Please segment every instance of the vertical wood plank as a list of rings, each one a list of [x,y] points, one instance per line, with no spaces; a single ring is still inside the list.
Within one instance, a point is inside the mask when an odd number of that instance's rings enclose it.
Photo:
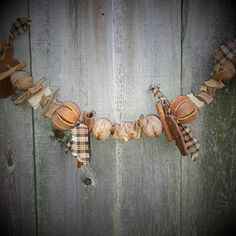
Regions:
[[[135,120],[141,113],[148,114],[156,114],[153,96],[147,91],[150,83],[160,84],[163,91],[169,99],[180,93],[180,64],[181,52],[180,48],[181,32],[181,1],[130,1],[120,0],[113,2],[113,11],[114,55],[113,72],[115,87],[115,118],[117,122]],[[116,208],[118,219],[116,227],[116,235],[179,235],[180,221],[180,188],[181,182],[180,157],[175,145],[168,144],[166,139],[162,136],[152,140],[144,137],[140,140],[132,140],[128,143],[118,143],[116,149],[116,164],[117,204]]]
[[[199,160],[196,164],[187,159],[183,161],[183,195],[182,214],[183,218],[182,227],[182,235],[233,235],[236,233],[235,224],[236,217],[235,210],[236,191],[235,190],[235,170],[236,166],[235,157],[235,125],[236,121],[235,112],[236,80],[230,82],[225,88],[218,92],[214,102],[203,109],[202,114],[198,122],[194,127],[195,132],[201,143],[201,150]],[[236,18],[234,1],[196,1],[184,1],[184,24],[185,36],[183,42],[183,92],[193,91],[197,91],[203,81],[208,78],[212,68],[214,50],[227,41],[235,38],[235,22]]]
[[[104,142],[92,141],[93,164],[91,172],[76,169],[74,159],[65,155],[58,143],[50,134],[50,122],[41,117],[40,110],[35,112],[36,181],[37,185],[39,235],[222,235],[234,230],[235,214],[235,127],[235,80],[229,83],[228,87],[220,91],[214,102],[205,109],[199,121],[194,127],[195,132],[201,141],[202,146],[200,158],[197,164],[186,158],[181,161],[176,147],[167,143],[163,137],[151,140],[144,137],[138,141],[133,140],[128,143],[116,143],[111,139]],[[180,93],[181,63],[181,46],[180,2],[152,1],[104,1],[69,1],[30,1],[30,14],[33,21],[31,42],[32,52],[32,67],[35,80],[44,75],[48,76],[50,84],[54,89],[58,85],[61,89],[61,99],[77,101],[82,110],[96,109],[99,118],[106,117],[115,122],[135,120],[140,113],[155,113],[154,100],[147,90],[150,83],[155,82],[159,84],[170,100]],[[32,117],[30,107],[26,104],[16,108],[9,99],[1,100],[0,147],[1,152],[0,195],[1,229],[12,235],[36,235],[36,222]],[[233,2],[210,1],[206,2],[183,1],[182,24],[183,47],[182,82],[183,93],[196,90],[210,74],[214,49],[226,41],[235,37],[235,7]],[[20,1],[14,9],[11,2],[1,7],[0,29],[6,36],[11,23],[19,14],[28,15],[27,1]],[[16,40],[16,57],[30,63],[29,41],[27,33]],[[91,177],[93,182],[92,186],[83,185],[83,180],[87,177]]]
[[[0,186],[0,232],[4,235],[36,235],[36,219],[35,196],[34,173],[33,139],[32,118],[31,107],[27,104],[23,104],[17,108],[14,104],[11,97],[0,100]],[[18,16],[28,16],[27,0],[22,1],[15,1],[0,2],[0,31],[4,36],[6,42],[8,40],[9,32],[11,25]],[[28,64],[27,71],[31,70],[30,69],[29,33],[24,33],[15,40],[15,50],[14,57]]]
[[[74,1],[52,0],[38,1],[30,2],[30,14],[33,22],[32,27],[32,67],[35,78],[45,75],[48,77],[51,87],[60,87],[61,100],[73,100],[80,105],[82,110],[96,110],[99,118],[106,117],[113,120],[113,106],[112,53],[112,20],[111,1]],[[49,137],[50,122],[42,119],[38,110],[35,115],[36,123],[36,153],[37,165],[38,197],[39,235],[111,235],[113,231],[114,198],[116,189],[115,180],[115,142],[111,140],[103,142],[92,140],[92,173],[76,169],[74,158],[64,154],[62,149],[54,139]],[[87,187],[82,183],[86,176],[91,176],[93,183],[92,187]]]

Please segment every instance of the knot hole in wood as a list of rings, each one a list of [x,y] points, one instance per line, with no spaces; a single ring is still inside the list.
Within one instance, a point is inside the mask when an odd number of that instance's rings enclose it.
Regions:
[[[92,178],[90,177],[85,177],[83,180],[83,184],[88,187],[91,186],[92,186],[93,182]]]
[[[8,152],[6,156],[6,166],[8,167],[8,171],[11,172],[13,172],[15,168],[14,162],[14,158],[12,156],[12,151],[10,150],[8,150]]]

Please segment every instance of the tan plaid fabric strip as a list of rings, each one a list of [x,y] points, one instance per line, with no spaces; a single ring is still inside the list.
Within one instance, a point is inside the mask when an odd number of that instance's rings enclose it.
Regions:
[[[12,47],[15,39],[17,35],[19,35],[24,32],[28,29],[31,21],[30,20],[30,19],[23,17],[19,18],[17,18],[15,22],[12,25],[10,31],[10,33],[8,42],[8,46]]]
[[[177,122],[180,128],[181,132],[182,133],[188,150],[191,155],[192,160],[194,160],[194,162],[197,158],[199,153],[200,145],[199,141],[195,138],[194,137],[190,128],[185,125],[180,124],[177,120]]]
[[[234,40],[229,42],[224,45],[220,46],[220,48],[216,50],[214,57],[214,66],[218,65],[219,64],[224,64],[227,60],[231,60],[232,58],[236,57],[236,40]]]
[[[84,124],[81,123],[71,130],[72,138],[71,152],[73,156],[75,156],[82,164],[86,166],[90,161],[90,140],[89,131],[88,127]]]

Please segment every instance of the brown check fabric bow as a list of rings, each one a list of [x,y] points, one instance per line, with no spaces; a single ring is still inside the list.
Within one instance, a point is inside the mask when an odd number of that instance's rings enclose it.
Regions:
[[[192,160],[195,161],[198,157],[200,148],[200,144],[199,142],[194,136],[191,130],[188,126],[180,124],[177,120],[181,133],[183,134],[184,140],[186,144],[188,151],[191,156]]]
[[[222,65],[228,60],[232,60],[236,55],[236,39],[234,40],[229,42],[224,45],[220,46],[215,52],[214,59],[214,66],[221,65]]]
[[[27,18],[23,17],[19,17],[21,18],[17,18],[15,22],[12,25],[10,31],[9,39],[8,44],[8,46],[12,47],[15,39],[17,35],[19,35],[24,32],[29,28],[31,20]]]
[[[71,131],[72,136],[71,151],[72,155],[76,157],[79,162],[84,166],[88,166],[88,165],[90,162],[90,136],[88,126],[82,123],[78,123],[78,125],[74,128]]]
[[[229,42],[224,45],[220,46],[215,52],[214,57],[214,61],[213,70],[210,76],[210,78],[214,78],[217,73],[218,72],[222,71],[227,63],[230,62],[233,64],[236,64],[236,40],[234,40]]]

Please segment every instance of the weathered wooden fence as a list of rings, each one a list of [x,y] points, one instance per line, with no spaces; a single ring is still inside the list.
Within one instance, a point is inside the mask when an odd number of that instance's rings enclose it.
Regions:
[[[103,142],[92,140],[92,174],[76,169],[74,158],[65,154],[62,147],[50,134],[50,121],[43,118],[40,114],[40,110],[33,111],[27,103],[15,108],[10,98],[0,101],[0,224],[6,235],[156,235],[225,235],[231,230],[236,218],[236,143],[235,139],[236,109],[236,82],[234,79],[228,87],[219,92],[215,101],[204,109],[200,118],[193,128],[201,143],[200,159],[194,164],[190,158],[181,157],[176,147],[168,143],[163,136],[156,139],[143,138],[125,143],[118,142],[111,139]],[[210,75],[214,50],[226,41],[235,37],[236,9],[232,1],[164,0],[53,0],[10,0],[0,4],[0,30],[6,38],[11,24],[17,16],[29,16],[32,20],[31,31],[19,37],[15,44],[15,56],[28,64],[28,68],[36,80],[46,75],[52,88],[59,86],[62,100],[72,100],[78,103],[83,110],[96,110],[98,118],[106,117],[115,122],[134,120],[140,114],[155,113],[154,99],[147,89],[150,83],[154,82],[159,84],[170,100],[179,94],[197,90],[201,84]],[[93,179],[92,186],[87,186],[82,182],[87,176]]]

